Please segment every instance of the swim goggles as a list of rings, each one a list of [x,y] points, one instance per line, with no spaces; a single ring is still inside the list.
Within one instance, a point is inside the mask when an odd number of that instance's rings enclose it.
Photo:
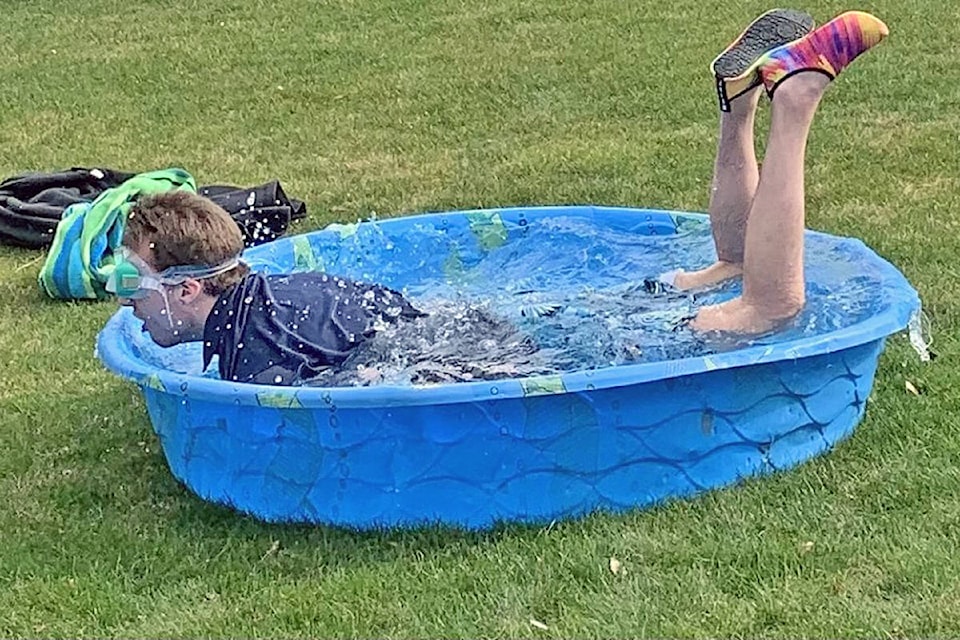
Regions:
[[[200,279],[209,278],[231,270],[239,264],[239,258],[235,256],[217,265],[208,266],[194,265],[182,265],[172,266],[157,273],[129,248],[122,246],[117,250],[113,271],[108,278],[105,287],[107,291],[121,298],[136,299],[145,297],[151,290],[163,292],[162,285],[180,285],[188,279]]]

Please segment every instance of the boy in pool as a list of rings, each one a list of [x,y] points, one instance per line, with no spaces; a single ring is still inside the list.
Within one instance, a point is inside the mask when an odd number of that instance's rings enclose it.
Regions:
[[[811,17],[795,11],[774,10],[758,18],[713,63],[721,109],[720,134],[709,212],[718,256],[717,263],[701,271],[664,273],[660,280],[679,289],[703,288],[742,274],[743,294],[733,300],[692,311],[690,326],[697,332],[763,333],[776,328],[803,308],[804,154],[812,117],[829,82],[852,61],[887,35],[886,25],[869,14],[849,11],[814,31]],[[243,245],[239,231],[226,212],[202,197],[184,192],[170,192],[144,197],[130,212],[117,267],[107,287],[129,306],[156,343],[164,347],[190,341],[204,341],[204,366],[217,354],[221,379],[269,384],[297,385],[342,362],[367,338],[398,321],[423,316],[401,294],[388,288],[319,273],[268,276],[252,273],[239,258]],[[753,123],[762,84],[772,102],[771,125],[762,176],[753,151]]]

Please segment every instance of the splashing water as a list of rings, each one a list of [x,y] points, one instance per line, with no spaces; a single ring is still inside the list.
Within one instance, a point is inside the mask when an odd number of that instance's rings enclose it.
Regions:
[[[429,384],[533,375],[551,371],[547,350],[540,348],[534,340],[517,325],[491,311],[486,303],[436,300],[420,305],[421,310],[427,313],[426,317],[382,325],[382,329],[359,345],[341,366],[327,369],[308,382],[312,385],[335,386],[384,383],[395,384]]]

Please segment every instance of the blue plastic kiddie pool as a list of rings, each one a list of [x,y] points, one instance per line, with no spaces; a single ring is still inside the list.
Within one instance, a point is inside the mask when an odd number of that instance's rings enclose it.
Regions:
[[[269,521],[310,522],[365,528],[443,523],[481,529],[500,521],[543,522],[603,510],[621,511],[734,483],[739,479],[786,469],[828,450],[851,433],[863,416],[885,337],[906,328],[919,311],[919,297],[900,272],[860,242],[807,231],[807,244],[818,243],[855,272],[872,274],[870,298],[848,325],[749,344],[734,350],[669,360],[593,368],[536,377],[417,386],[401,385],[324,388],[240,384],[175,370],[144,356],[140,323],[122,307],[99,334],[96,352],[110,370],[139,385],[172,473],[201,498],[230,506]],[[407,289],[426,278],[455,280],[486,255],[507,250],[531,231],[560,219],[585,221],[659,242],[674,240],[693,229],[709,228],[702,214],[591,206],[490,209],[425,215],[331,227],[252,248],[243,256],[254,267],[269,272],[320,269]]]

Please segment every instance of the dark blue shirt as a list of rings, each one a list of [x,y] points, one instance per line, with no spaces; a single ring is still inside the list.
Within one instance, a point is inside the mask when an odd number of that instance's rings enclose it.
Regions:
[[[219,375],[223,380],[289,386],[307,380],[326,367],[340,364],[358,344],[375,333],[377,327],[405,318],[423,316],[400,293],[383,286],[363,283],[322,273],[309,272],[284,275],[264,276],[253,272],[219,297],[204,326],[204,368],[209,365],[214,354],[219,355]]]

